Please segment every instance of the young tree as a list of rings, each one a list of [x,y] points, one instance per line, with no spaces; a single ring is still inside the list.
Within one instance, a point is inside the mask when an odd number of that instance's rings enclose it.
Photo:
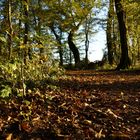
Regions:
[[[77,36],[78,36],[78,38],[81,45],[81,42],[84,42],[84,46],[85,46],[84,50],[85,50],[84,54],[85,56],[84,61],[85,59],[84,63],[87,68],[88,61],[89,62],[88,58],[88,54],[90,41],[93,36],[91,35],[94,35],[96,32],[94,28],[96,26],[95,23],[96,25],[96,20],[94,18],[95,13],[92,12],[90,13],[86,16],[84,22],[83,20],[82,26]]]

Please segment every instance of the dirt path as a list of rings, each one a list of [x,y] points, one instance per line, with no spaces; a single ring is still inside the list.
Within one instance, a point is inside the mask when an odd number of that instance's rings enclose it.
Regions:
[[[96,123],[98,127],[97,127],[96,131],[99,132],[103,130],[106,135],[110,134],[111,133],[116,134],[129,135],[133,137],[139,128],[140,124],[140,71],[114,72],[116,71],[71,71],[67,72],[67,74],[69,76],[69,80],[61,82],[64,86],[63,88],[69,89],[69,92],[74,94],[71,96],[74,96],[79,99],[79,105],[82,104],[81,111],[89,117],[82,119],[88,119],[92,121],[94,130],[95,130]]]
[[[25,101],[19,102],[19,99],[11,99],[8,105],[3,106],[8,109],[7,114],[10,118],[6,117],[3,112],[0,121],[4,124],[1,128],[1,132],[2,138],[9,136],[10,134],[15,138],[19,138],[21,139],[27,137],[27,139],[33,139],[40,138],[41,140],[50,139],[54,140],[55,139],[74,140],[72,139],[81,140],[108,139],[117,140],[121,139],[124,140],[140,138],[140,71],[114,72],[116,71],[67,71],[66,73],[67,77],[60,78],[59,82],[54,82],[52,87],[47,88],[43,88],[29,95],[25,100],[29,102],[28,106]],[[21,105],[22,107],[22,112],[30,112],[28,120],[25,121],[22,117],[24,115],[19,115],[21,111]],[[13,130],[13,123],[17,130],[17,132]],[[11,112],[15,107],[17,112]],[[4,122],[8,120],[8,127]],[[13,117],[17,119],[16,122]]]

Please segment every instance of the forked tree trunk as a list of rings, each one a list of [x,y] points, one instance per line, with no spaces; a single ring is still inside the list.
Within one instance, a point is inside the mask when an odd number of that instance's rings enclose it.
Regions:
[[[127,36],[127,31],[125,23],[125,13],[123,7],[121,3],[123,1],[119,0],[115,0],[115,6],[118,20],[119,26],[120,35],[121,51],[121,55],[120,62],[117,67],[116,70],[124,69],[129,68],[130,64],[130,59],[128,55],[128,51]]]

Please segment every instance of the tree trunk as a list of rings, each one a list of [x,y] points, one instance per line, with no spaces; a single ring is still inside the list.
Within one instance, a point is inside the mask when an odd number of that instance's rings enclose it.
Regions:
[[[87,68],[88,64],[88,57],[89,43],[89,37],[90,31],[91,17],[92,16],[90,13],[90,15],[86,17],[84,28],[86,29],[84,29],[85,35],[85,65]]]
[[[0,57],[2,54],[2,46],[1,48],[2,43],[0,41]]]
[[[20,47],[21,43],[20,45],[21,42],[20,41],[22,37],[21,32],[22,22],[20,18],[18,20],[18,31],[17,29],[18,33],[18,36],[19,40],[18,44]],[[17,50],[19,58],[23,58],[23,52],[20,48],[19,46]],[[24,8],[21,6],[23,6],[21,1],[20,3],[19,1],[19,9],[20,9]],[[21,18],[22,14],[20,11],[20,16]]]
[[[108,56],[108,61],[111,66],[113,63],[113,45],[112,30],[112,19],[113,21],[112,17],[114,17],[112,15],[114,11],[113,4],[113,0],[110,0],[109,9],[108,13],[107,28],[106,34],[107,36],[107,42]]]
[[[24,36],[24,45],[27,45],[28,41],[28,22],[26,21],[24,25],[25,25]],[[27,64],[28,48],[25,47],[24,54],[24,63]],[[24,9],[24,14],[27,19],[26,20],[28,19],[28,12],[25,4]]]
[[[77,65],[80,61],[80,56],[79,51],[75,45],[73,41],[73,36],[74,34],[71,30],[68,36],[68,43],[69,47],[72,52],[74,56],[75,65]]]
[[[139,62],[140,59],[140,46],[139,37],[140,39],[138,32],[137,34],[137,38],[136,36],[137,41],[137,45],[138,49],[137,58]]]
[[[8,34],[8,44],[7,42],[8,48],[8,59],[10,60],[11,59],[12,51],[12,36],[13,32],[11,20],[12,16],[11,18],[11,0],[8,0],[8,27],[9,25]]]
[[[119,26],[120,37],[121,49],[121,55],[120,62],[117,67],[116,70],[125,69],[125,68],[129,68],[130,64],[130,59],[128,55],[128,51],[127,38],[127,31],[125,23],[125,13],[123,9],[123,7],[121,3],[121,0],[115,0],[115,6],[118,20]]]
[[[60,62],[60,66],[63,66],[63,52],[62,45],[61,43],[59,47],[58,45],[59,52]]]
[[[25,26],[24,33],[24,45],[26,46],[24,52],[24,62],[27,66],[27,61],[28,55],[30,59],[31,57],[31,52],[30,48],[27,47],[28,42],[28,38],[29,26],[28,19],[29,21],[28,17],[29,19],[28,15],[29,17],[29,12],[28,14],[29,10],[28,0],[23,0],[25,1],[24,10],[25,21],[24,26]]]
[[[85,32],[86,37],[85,44],[85,61],[86,67],[88,64],[88,55],[89,43],[88,35],[89,31],[88,33],[89,30],[88,30],[86,31]],[[87,26],[86,28],[88,28]]]
[[[60,35],[57,34],[53,26],[50,26],[51,30],[55,36],[56,39],[58,44],[58,48],[60,61],[60,66],[63,66],[63,52],[61,40],[62,36],[62,32],[60,28],[59,31],[60,29]]]
[[[41,36],[41,20],[40,17],[38,16],[38,19],[37,20],[38,20],[38,24],[36,23],[37,26],[37,30],[39,37]],[[41,1],[40,0],[38,0],[38,5],[39,7],[38,7],[38,11],[41,11],[42,10],[42,7],[41,7]],[[45,50],[43,47],[42,48],[40,48],[40,53],[41,55],[44,54]],[[34,17],[36,19],[35,11],[34,11]],[[40,40],[39,40],[39,44],[42,44],[43,45],[42,43],[40,43]],[[36,22],[36,21],[35,21]]]
[[[69,63],[71,69],[72,66],[72,54],[70,49],[69,54],[69,58],[70,56]]]

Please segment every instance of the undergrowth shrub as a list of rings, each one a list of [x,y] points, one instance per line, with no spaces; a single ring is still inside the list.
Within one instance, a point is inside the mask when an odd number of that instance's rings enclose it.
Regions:
[[[24,66],[25,70],[24,73],[24,77],[25,75],[26,80],[42,80],[46,79],[57,80],[57,78],[64,74],[64,70],[61,68],[60,67],[58,62],[53,59],[51,59],[47,57],[44,56],[44,57],[39,56],[35,55],[34,55],[32,60],[29,61],[27,66]]]
[[[54,60],[54,59],[47,57],[43,56],[43,57],[36,54],[34,54],[32,60],[29,60],[27,65],[25,65],[21,59],[15,59],[11,61],[0,62],[0,97],[5,98],[5,97],[9,97],[14,91],[19,92],[19,89],[27,90],[25,88],[34,87],[36,86],[36,82],[47,81],[47,80],[52,81],[56,80],[65,73],[63,69],[59,67],[59,63]]]

